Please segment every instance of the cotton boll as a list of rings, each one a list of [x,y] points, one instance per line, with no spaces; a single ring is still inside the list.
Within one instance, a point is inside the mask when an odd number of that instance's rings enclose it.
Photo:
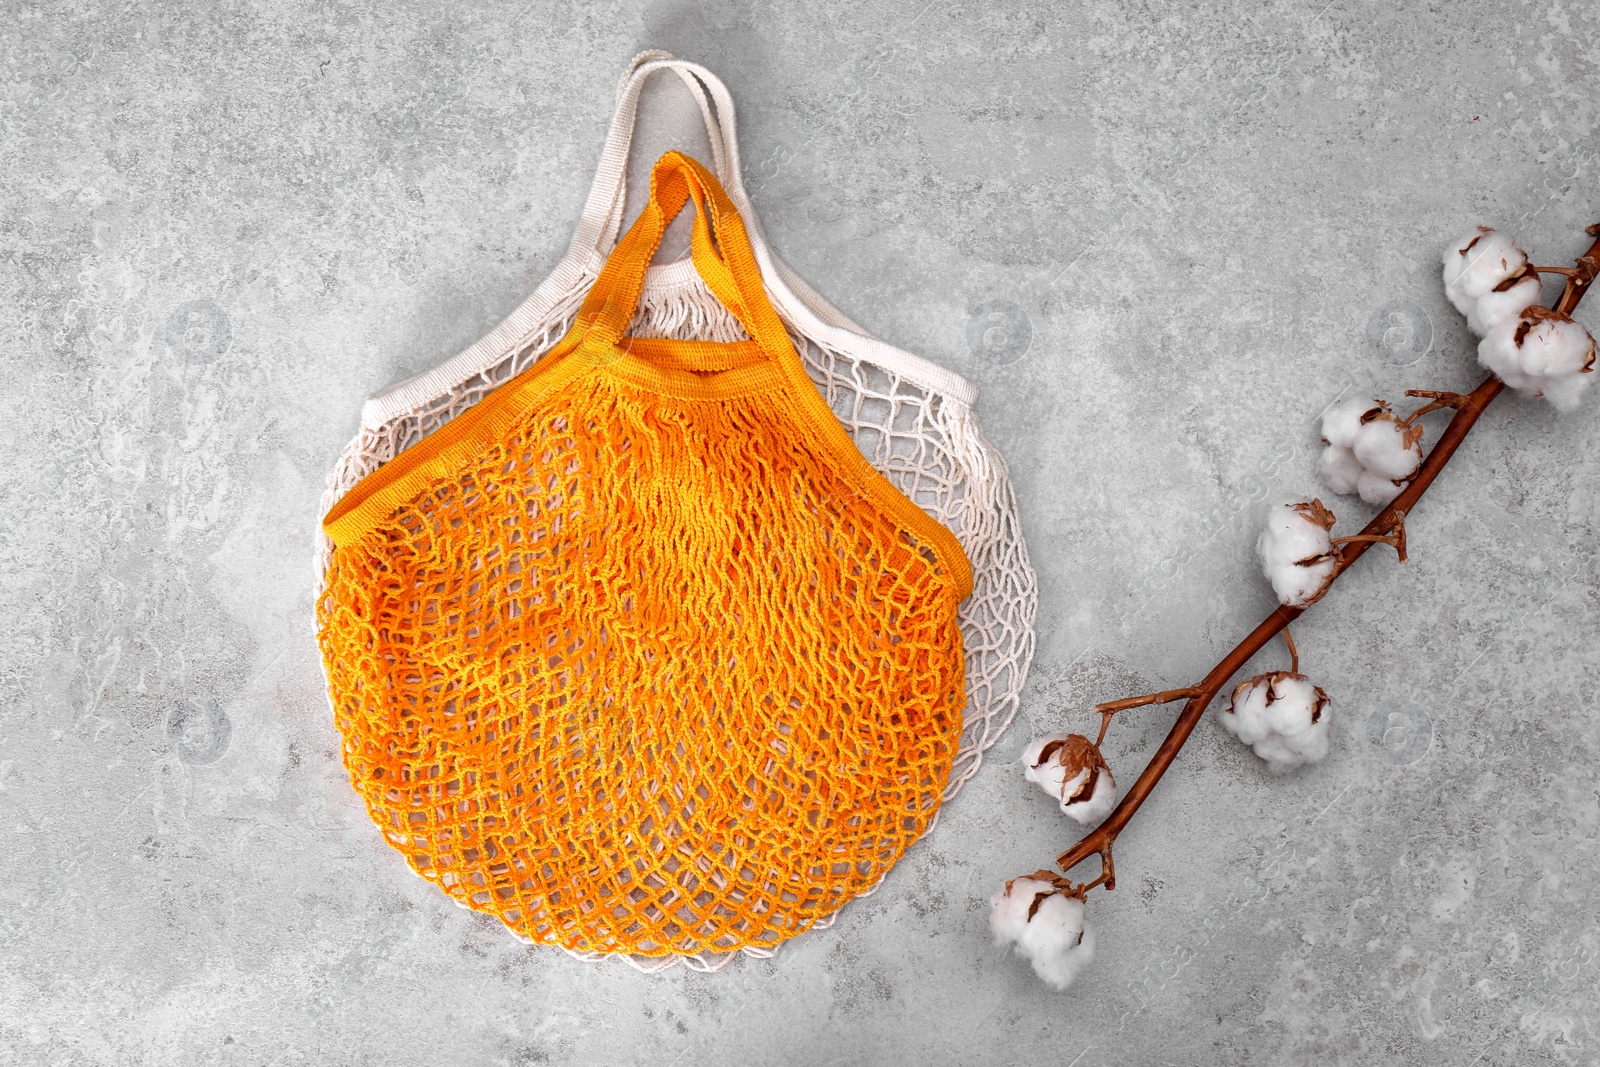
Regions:
[[[1109,769],[1102,768],[1086,777],[1079,776],[1075,792],[1070,789],[1061,804],[1062,812],[1082,825],[1095,825],[1111,813],[1116,806],[1119,796],[1117,785]]]
[[[1468,329],[1481,338],[1492,328],[1509,319],[1516,318],[1525,308],[1539,303],[1541,296],[1541,286],[1537,276],[1529,274],[1507,286],[1505,282],[1474,300],[1467,312]]]
[[[1330,750],[1330,730],[1329,699],[1324,691],[1299,674],[1280,671],[1258,676],[1240,684],[1234,690],[1229,706],[1218,712],[1222,725],[1266,762],[1271,771],[1279,773],[1325,758]]]
[[[998,944],[1013,946],[1017,954],[1030,962],[1036,974],[1048,984],[1059,990],[1065,990],[1092,959],[1095,945],[1093,930],[1084,922],[1084,902],[1052,883],[1034,878],[1016,878],[992,897],[991,926]]]
[[[1337,560],[1329,534],[1335,522],[1334,516],[1318,499],[1309,502],[1287,503],[1273,507],[1257,543],[1257,548],[1265,574],[1283,604],[1292,607],[1305,606],[1318,600],[1331,579]]]
[[[1509,237],[1496,230],[1480,226],[1477,232],[1464,238],[1446,250],[1443,257],[1443,277],[1447,296],[1462,315],[1468,315],[1477,299],[1489,292],[1506,279],[1521,272],[1527,263],[1526,256]]]
[[[1085,907],[1082,901],[1058,894],[1046,899],[1029,926],[1029,934],[1019,946],[1022,954],[1031,961],[1035,973],[1049,985],[1058,990],[1065,991],[1092,960],[1096,944],[1094,930],[1084,920]]]
[[[1357,480],[1356,492],[1365,503],[1379,507],[1385,507],[1396,499],[1403,489],[1403,485],[1374,472],[1363,470]]]
[[[1323,473],[1329,486],[1333,491],[1342,495],[1346,495],[1356,492],[1359,479],[1364,469],[1350,448],[1330,443],[1323,453],[1322,460]]]
[[[1358,396],[1332,405],[1322,415],[1322,439],[1325,444],[1348,449],[1353,447],[1358,433],[1362,425],[1375,414],[1388,411],[1390,406],[1382,400]]]
[[[1574,410],[1579,406],[1582,396],[1592,381],[1592,374],[1576,374],[1546,382],[1542,389],[1543,396],[1558,412],[1569,412]]]
[[[1025,777],[1038,785],[1058,802],[1064,814],[1085,825],[1097,823],[1114,808],[1118,796],[1116,784],[1108,766],[1098,748],[1083,735],[1057,734],[1034,739],[1024,752]]]
[[[1545,319],[1530,326],[1519,341],[1519,360],[1524,371],[1529,375],[1546,381],[1579,373],[1592,364],[1594,357],[1594,344],[1584,328],[1570,320]]]
[[[1503,322],[1488,332],[1478,344],[1478,362],[1498,377],[1508,386],[1520,392],[1533,393],[1537,387],[1523,369],[1519,357],[1519,347],[1515,338],[1522,325],[1519,318]]]
[[[1362,424],[1358,432],[1351,452],[1365,470],[1381,478],[1396,481],[1403,481],[1410,478],[1421,464],[1423,456],[1421,446],[1423,431],[1421,425],[1406,425],[1389,412],[1383,412]]]
[[[1478,347],[1478,362],[1512,388],[1525,395],[1545,398],[1560,411],[1574,410],[1590,383],[1595,355],[1595,342],[1586,329],[1566,316],[1537,305],[1527,308],[1519,315],[1501,322],[1485,334]]]
[[[1460,240],[1448,246],[1442,255],[1443,281],[1446,287],[1454,285],[1469,265],[1467,257],[1471,251],[1481,240],[1485,234],[1493,232],[1493,228],[1480,225]]]
[[[1066,785],[1067,770],[1054,756],[1057,749],[1064,744],[1071,735],[1063,734],[1052,734],[1033,738],[1023,752],[1024,774],[1026,779],[1039,785],[1044,792],[1059,800]]]
[[[992,896],[991,927],[998,944],[1007,944],[1020,941],[1024,934],[1035,899],[1039,896],[1054,893],[1056,888],[1052,883],[1037,879],[1023,877],[1009,881],[1004,889]]]
[[[1323,471],[1331,490],[1342,494],[1359,493],[1366,502],[1386,504],[1401,491],[1394,481],[1408,479],[1420,464],[1422,429],[1403,426],[1383,400],[1358,397],[1330,407],[1323,417],[1323,440],[1327,445],[1322,458]]]
[[[1255,685],[1259,679],[1253,679],[1236,687],[1229,706],[1219,710],[1219,720],[1227,730],[1243,743],[1252,747],[1266,738],[1270,733],[1265,713],[1265,690]]]
[[[1528,326],[1525,331],[1512,330],[1512,340],[1517,345],[1519,361],[1524,372],[1537,383],[1542,393],[1555,382],[1570,379],[1586,383],[1595,360],[1595,342],[1584,327],[1567,317],[1548,313],[1537,316],[1523,315],[1519,321]],[[1546,311],[1543,307],[1529,311]]]

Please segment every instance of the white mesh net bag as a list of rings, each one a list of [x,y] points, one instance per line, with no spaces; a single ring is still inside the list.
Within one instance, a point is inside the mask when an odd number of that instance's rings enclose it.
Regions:
[[[1012,721],[1033,655],[1037,581],[1024,541],[1012,487],[1002,458],[983,436],[975,415],[976,388],[962,377],[869,335],[820,296],[771,251],[741,180],[733,100],[725,85],[709,70],[657,50],[636,55],[620,83],[618,104],[596,176],[570,249],[548,278],[494,330],[464,351],[433,369],[374,393],[363,407],[360,429],[331,471],[322,504],[324,514],[357,482],[464,411],[537,360],[564,335],[622,230],[627,199],[627,172],[640,96],[649,74],[674,70],[692,92],[705,122],[716,173],[745,221],[766,288],[813,380],[864,456],[905,494],[954,533],[972,564],[974,587],[961,612],[968,696],[961,743],[943,799],[953,798]],[[728,341],[744,339],[744,330],[702,282],[688,258],[649,268],[633,335]],[[627,959],[642,970],[660,970],[680,961],[697,970],[716,970],[739,952],[696,956]],[[327,566],[331,544],[319,531],[318,582]],[[771,956],[773,949],[744,949],[750,955]]]

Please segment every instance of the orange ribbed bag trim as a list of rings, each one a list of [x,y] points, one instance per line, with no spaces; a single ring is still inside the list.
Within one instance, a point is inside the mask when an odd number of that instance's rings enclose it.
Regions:
[[[933,819],[958,746],[965,695],[958,606],[971,590],[971,571],[956,539],[870,467],[815,389],[764,290],[742,221],[714,177],[691,158],[669,151],[653,169],[650,203],[613,252],[568,335],[537,364],[355,486],[323,520],[335,545],[318,608],[319,639],[348,772],[375,822],[415,871],[469,907],[496,915],[523,937],[580,951],[663,956],[771,946],[811,926],[874,885]],[[752,340],[727,344],[624,337],[664,227],[693,200],[693,260],[708,286],[742,323]]]

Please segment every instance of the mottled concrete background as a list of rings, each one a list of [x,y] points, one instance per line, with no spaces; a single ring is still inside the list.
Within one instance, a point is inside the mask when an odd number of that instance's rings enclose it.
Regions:
[[[0,604],[0,1064],[70,1064],[1511,1064],[1600,1063],[1599,726],[1599,397],[1569,418],[1512,397],[1495,406],[1410,523],[1412,562],[1375,552],[1297,630],[1305,666],[1336,700],[1337,751],[1323,766],[1277,781],[1209,721],[1118,846],[1120,889],[1090,900],[1101,952],[1081,987],[1059,996],[988,940],[986,898],[1001,879],[1044,864],[1075,835],[1014,762],[1030,730],[1086,725],[1091,702],[1191,682],[1271,606],[1249,554],[1264,498],[1317,491],[1315,415],[1348,389],[1465,388],[1478,379],[1465,332],[1436,278],[1442,243],[1480,221],[1514,230],[1540,263],[1568,263],[1600,214],[1600,60],[1592,9],[1578,3],[1407,5],[1318,0],[1200,8],[1185,3],[599,4],[13,3],[0,27],[0,344],[6,406]],[[866,327],[976,379],[987,430],[1011,463],[1041,584],[1040,648],[1017,729],[876,895],[769,961],[656,978],[524,946],[412,876],[372,829],[342,774],[312,638],[311,550],[321,484],[370,390],[450,356],[512,309],[566,249],[627,58],[652,44],[710,64],[737,95],[751,192],[778,249]],[[1128,715],[1108,750],[1129,778],[1171,722],[1157,708]]]

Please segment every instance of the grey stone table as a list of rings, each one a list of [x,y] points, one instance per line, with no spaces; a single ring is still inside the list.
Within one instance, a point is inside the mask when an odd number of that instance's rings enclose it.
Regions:
[[[1319,490],[1315,416],[1342,392],[1469,387],[1480,373],[1436,276],[1442,244],[1480,221],[1514,230],[1540,263],[1568,263],[1600,214],[1600,67],[1591,9],[1562,0],[1527,6],[1271,2],[1232,10],[1175,3],[615,4],[49,4],[14,0],[0,29],[0,343],[6,407],[0,598],[0,1064],[1516,1064],[1600,1062],[1597,524],[1600,438],[1595,402],[1566,418],[1512,396],[1495,406],[1411,521],[1411,562],[1374,552],[1297,629],[1304,667],[1333,695],[1338,747],[1324,765],[1276,780],[1209,720],[1119,844],[1119,889],[1090,899],[1100,954],[1078,988],[1058,995],[988,939],[987,898],[1002,878],[1039,867],[1075,836],[1015,763],[1029,732],[1089,725],[1092,702],[1191,682],[1271,606],[1249,553],[1264,499]],[[565,249],[596,160],[622,64],[647,45],[708,63],[739,100],[748,182],[774,243],[804,276],[870,329],[975,379],[988,432],[1010,461],[1042,587],[1038,654],[1017,726],[876,895],[769,960],[653,977],[525,946],[410,875],[367,821],[342,771],[313,641],[310,556],[322,482],[370,390],[454,354],[512,309]],[[1170,709],[1129,713],[1107,748],[1130,777],[1167,729]]]

